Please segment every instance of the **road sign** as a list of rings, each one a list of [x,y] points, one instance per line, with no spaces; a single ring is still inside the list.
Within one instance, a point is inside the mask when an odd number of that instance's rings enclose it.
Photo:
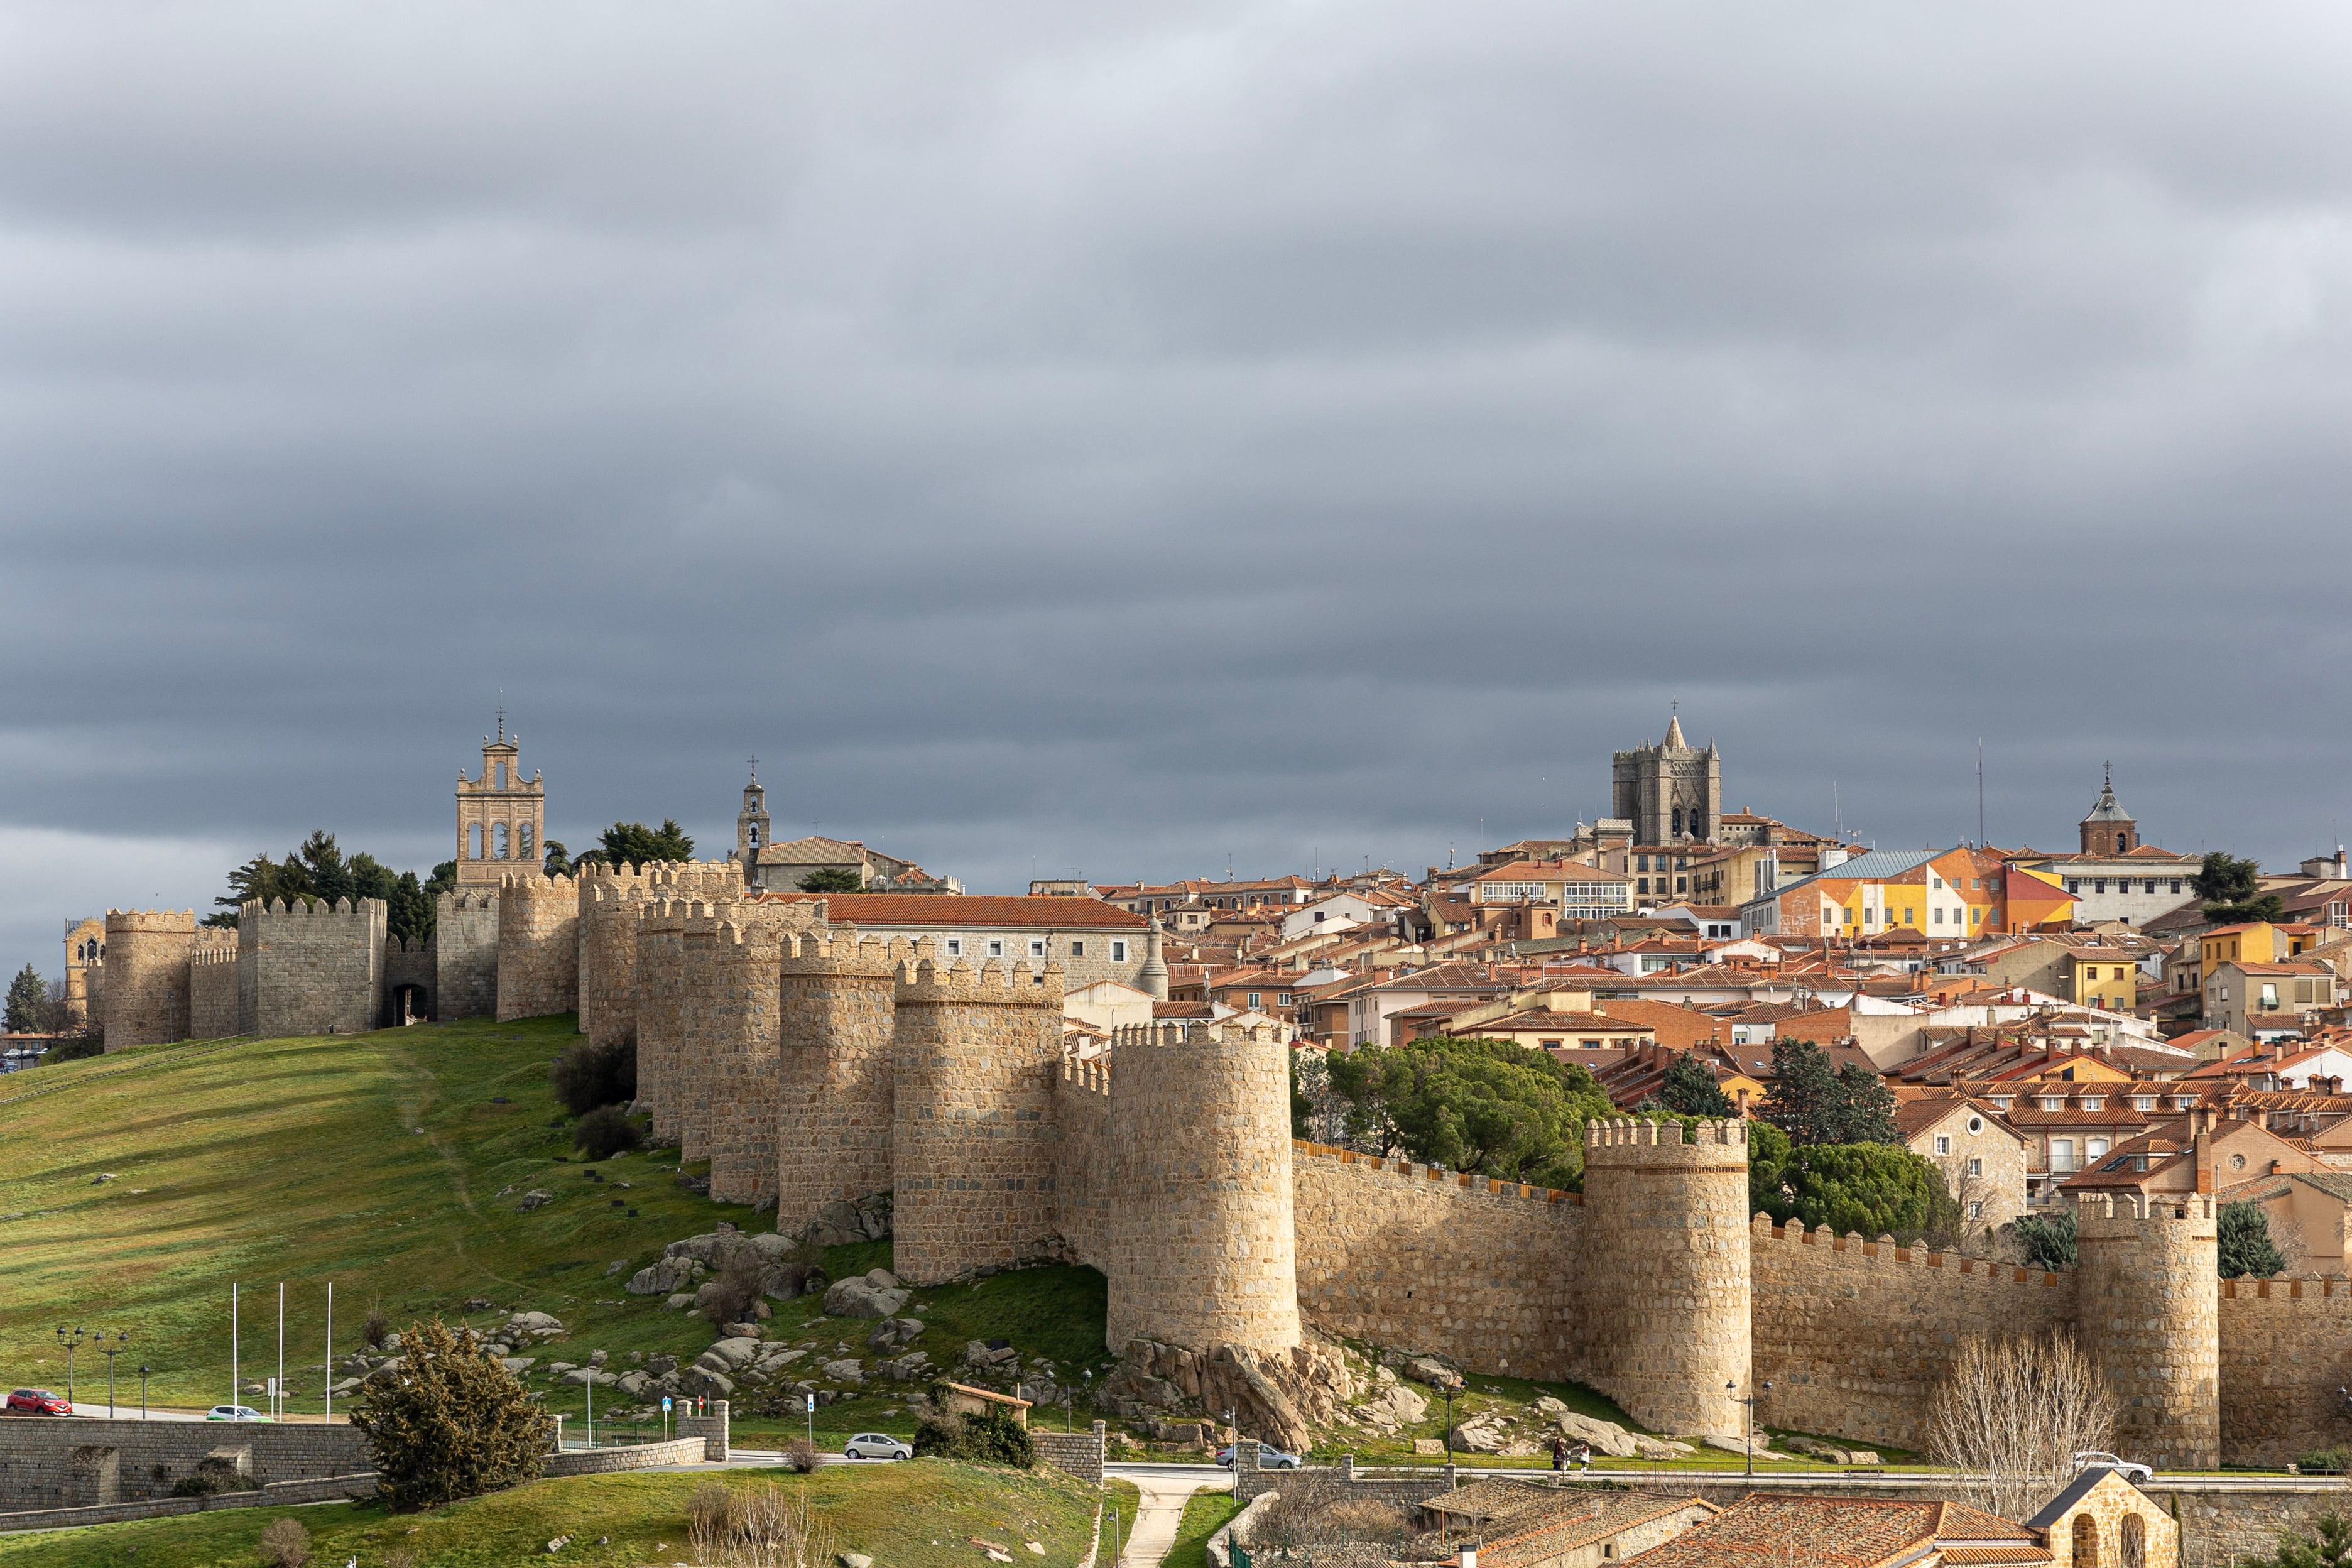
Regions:
[[[665,1394],[661,1402],[661,1407],[667,1415],[672,1409],[672,1400],[671,1396]]]
[[[806,1395],[806,1408],[808,1412],[813,1414],[817,1403],[815,1394],[812,1392]]]

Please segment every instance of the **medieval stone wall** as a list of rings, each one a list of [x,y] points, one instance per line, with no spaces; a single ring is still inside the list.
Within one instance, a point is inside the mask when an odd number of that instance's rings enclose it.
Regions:
[[[1581,1194],[1436,1171],[1402,1161],[1386,1161],[1309,1143],[1298,1143],[1294,1152],[1298,1300],[1304,1318],[1325,1332],[1415,1352],[1439,1352],[1474,1371],[1547,1381],[1569,1378],[1579,1353],[1575,1315],[1585,1220]]]
[[[683,938],[687,904],[664,899],[648,902],[641,915],[636,941],[641,978],[635,1011],[640,1103],[650,1112],[656,1139],[673,1142],[682,1138],[686,1105],[692,1092],[682,1073],[680,1014],[684,973]]]
[[[109,910],[106,917],[106,962],[109,966],[103,1012],[106,1050],[112,1053],[130,1047],[163,1043],[186,1037],[190,1024],[189,957],[196,929],[194,911]]]
[[[781,950],[778,1004],[779,1046],[773,1077],[780,1230],[799,1229],[824,1203],[891,1190],[893,1184],[895,1005],[901,967],[918,956],[908,943],[859,939],[855,931],[787,933]]]
[[[499,919],[497,893],[485,889],[440,893],[436,899],[436,926],[433,940],[435,1016],[440,1020],[493,1016],[497,1011]]]
[[[719,998],[714,994],[713,973],[719,918],[710,904],[697,900],[688,904],[681,929],[678,964],[679,975],[675,1040],[671,1054],[678,1078],[690,1088],[681,1100],[678,1130],[681,1159],[691,1163],[709,1159],[712,1118],[713,1070],[718,1053]]]
[[[1685,1142],[1681,1125],[1607,1121],[1587,1126],[1585,1180],[1588,1215],[1581,1307],[1584,1380],[1609,1394],[1644,1426],[1673,1432],[1738,1431],[1743,1409],[1734,1401],[1749,1387],[1751,1293],[1746,1122],[1735,1120],[1698,1122],[1696,1141]]]
[[[249,991],[252,1012],[241,1017],[241,1031],[265,1038],[306,1035],[359,1033],[378,1026],[388,906],[383,900],[326,901],[299,900],[246,903],[239,915],[240,1001]]]
[[[1085,1061],[1066,1051],[1054,1080],[1052,1099],[1052,1130],[1056,1142],[1055,1187],[1059,1226],[1066,1254],[1072,1260],[1097,1265],[1108,1258],[1119,1214],[1114,1152],[1118,1129],[1110,1092],[1111,1069],[1107,1056]]]
[[[1115,1351],[1138,1339],[1196,1347],[1229,1343],[1266,1351],[1300,1343],[1287,1046],[1276,1028],[1145,1024],[1115,1030],[1110,1098],[1118,1203],[1102,1268],[1109,1281],[1107,1341]]]
[[[1023,961],[1007,973],[992,963],[979,970],[945,969],[926,958],[897,989],[894,1005],[894,1272],[916,1283],[936,1283],[978,1267],[1007,1265],[1055,1253],[1055,1144],[1046,1122],[1060,1048],[1062,976],[1051,966],[1039,977]]]
[[[190,1020],[187,1036],[197,1040],[220,1038],[239,1034],[239,952],[234,942],[202,944],[190,950]]]
[[[509,875],[499,889],[496,1016],[499,1021],[570,1013],[578,1005],[578,895],[572,878],[524,873]]]
[[[711,1195],[715,1200],[762,1205],[776,1200],[777,1169],[779,932],[762,923],[741,926],[730,921],[719,923],[712,941],[711,1059],[709,1068]]]
[[[638,934],[646,899],[640,888],[625,885],[600,868],[583,872],[578,885],[578,1030],[593,1043],[602,1045],[635,1038],[636,1028]]]
[[[2315,1450],[2342,1446],[2352,1439],[2352,1405],[2340,1391],[2352,1382],[2352,1283],[2340,1276],[2221,1281],[2218,1306],[2221,1445],[2231,1463],[2273,1465],[2290,1463]]]
[[[2078,1207],[2077,1330],[2122,1405],[2116,1437],[2130,1452],[2160,1468],[2210,1469],[2221,1462],[2219,1290],[2216,1218],[2210,1195],[2142,1210],[2134,1198],[2088,1194]]]
[[[419,1022],[438,1017],[436,991],[438,977],[437,942],[433,937],[412,942],[403,938],[387,937],[383,952],[383,1023],[394,1026],[402,1023],[401,998],[404,990],[410,990],[412,1016]]]
[[[1801,1222],[1779,1228],[1759,1215],[1750,1231],[1755,1379],[1773,1385],[1758,1408],[1759,1422],[1916,1450],[1924,1443],[1927,1402],[1963,1336],[1990,1331],[2030,1333],[2071,1326],[2075,1308],[2074,1275],[2025,1269],[1833,1234],[1826,1225],[1808,1233]]]

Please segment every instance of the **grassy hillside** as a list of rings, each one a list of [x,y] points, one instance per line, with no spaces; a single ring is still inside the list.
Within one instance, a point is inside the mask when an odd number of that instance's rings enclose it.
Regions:
[[[139,1363],[153,1367],[149,1396],[158,1405],[200,1406],[230,1398],[230,1282],[243,1287],[241,1372],[251,1380],[275,1371],[277,1283],[286,1281],[287,1363],[299,1413],[319,1410],[328,1280],[334,1281],[337,1357],[352,1349],[373,1303],[398,1323],[434,1313],[488,1325],[516,1306],[555,1313],[572,1332],[537,1352],[542,1360],[584,1360],[588,1350],[698,1354],[713,1338],[707,1326],[620,1289],[666,1242],[756,1216],[679,1188],[674,1150],[626,1155],[598,1164],[603,1183],[584,1179],[548,1084],[548,1063],[576,1035],[565,1016],[501,1025],[481,1020],[363,1035],[160,1047],[13,1074],[0,1082],[0,1231],[9,1278],[0,1295],[0,1382],[66,1386],[57,1326],[131,1332],[131,1352],[118,1361],[118,1398],[136,1407]],[[919,1345],[950,1365],[968,1338],[1003,1335],[1067,1367],[1103,1366],[1104,1287],[1093,1270],[1048,1268],[921,1294],[932,1328]],[[912,1432],[888,1385],[817,1413],[820,1439],[869,1425]],[[78,1397],[105,1397],[105,1362],[86,1348],[74,1358]],[[886,1245],[833,1249],[834,1276],[889,1261]],[[763,1422],[739,1404],[738,1432],[747,1439],[803,1430],[800,1418]],[[533,1378],[577,1432],[585,1394]],[[815,1302],[780,1304],[780,1323],[813,1338]],[[858,1325],[825,1324],[822,1342],[867,1353]],[[555,1195],[534,1213],[519,1213],[520,1195],[538,1187]],[[497,1302],[498,1312],[462,1312],[472,1297]],[[600,1392],[600,1423],[618,1396]]]
[[[0,1536],[0,1564],[7,1568],[111,1568],[123,1563],[169,1563],[173,1568],[253,1568],[260,1531],[273,1518],[292,1516],[311,1532],[314,1563],[383,1566],[404,1552],[415,1568],[480,1568],[534,1561],[604,1565],[688,1562],[684,1503],[709,1474],[637,1473],[545,1481],[426,1513],[402,1516],[355,1505],[231,1510],[33,1535]],[[1051,1468],[1024,1474],[940,1460],[891,1466],[826,1468],[803,1479],[780,1471],[730,1471],[724,1483],[737,1487],[773,1484],[808,1497],[813,1517],[831,1532],[837,1551],[862,1552],[892,1568],[989,1568],[975,1537],[1009,1546],[1018,1562],[1064,1568],[1082,1559],[1093,1537],[1097,1490]],[[1132,1518],[1134,1488],[1114,1481],[1126,1518]],[[561,1534],[573,1542],[551,1558],[545,1545]],[[1033,1540],[1046,1549],[1042,1557],[1025,1551]]]

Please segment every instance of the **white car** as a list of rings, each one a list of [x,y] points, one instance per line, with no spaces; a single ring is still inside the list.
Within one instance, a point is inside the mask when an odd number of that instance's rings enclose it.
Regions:
[[[2124,1460],[2113,1453],[2103,1451],[2084,1451],[2073,1455],[2076,1473],[2094,1468],[2111,1468],[2135,1485],[2144,1486],[2152,1481],[2153,1474],[2151,1468],[2144,1464]]]
[[[257,1422],[269,1422],[272,1418],[250,1407],[240,1405],[221,1405],[212,1407],[206,1414],[204,1419],[214,1421]]]
[[[907,1459],[914,1458],[914,1451],[910,1446],[887,1435],[866,1433],[852,1436],[844,1450],[845,1457],[852,1458]]]

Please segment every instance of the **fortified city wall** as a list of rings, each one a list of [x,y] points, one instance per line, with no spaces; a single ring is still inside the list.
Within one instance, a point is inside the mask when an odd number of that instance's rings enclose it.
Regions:
[[[1503,1183],[1309,1143],[1294,1145],[1299,1306],[1307,1321],[1327,1333],[1419,1352],[1437,1352],[1499,1374],[1549,1381],[1572,1377],[1581,1347],[1575,1331],[1586,1219],[1583,1194]]]
[[[496,1012],[499,926],[497,890],[485,889],[444,892],[436,896],[436,921],[433,944],[435,952],[435,1016],[440,1018],[488,1017]]]
[[[2233,1463],[2278,1465],[2293,1462],[2308,1452],[2342,1444],[2352,1421],[2342,1389],[2352,1383],[2352,1281],[2340,1275],[2220,1281],[2218,1310],[2221,1449]]]
[[[533,873],[509,873],[499,886],[496,1018],[500,1021],[574,1012],[579,995],[578,937],[579,897],[573,879]]]
[[[111,1051],[190,1037],[190,957],[197,927],[194,910],[150,911],[109,910],[106,916],[106,962],[108,969],[103,1014],[106,1048]]]
[[[186,1037],[197,1039],[223,1038],[239,1034],[240,992],[240,963],[238,950],[233,942],[194,944],[190,951],[190,1014]]]
[[[248,901],[240,908],[237,931],[240,979],[239,1032],[267,1037],[364,1032],[378,1026],[381,1009],[388,904],[377,899],[341,900],[332,904],[297,898],[290,901]]]

